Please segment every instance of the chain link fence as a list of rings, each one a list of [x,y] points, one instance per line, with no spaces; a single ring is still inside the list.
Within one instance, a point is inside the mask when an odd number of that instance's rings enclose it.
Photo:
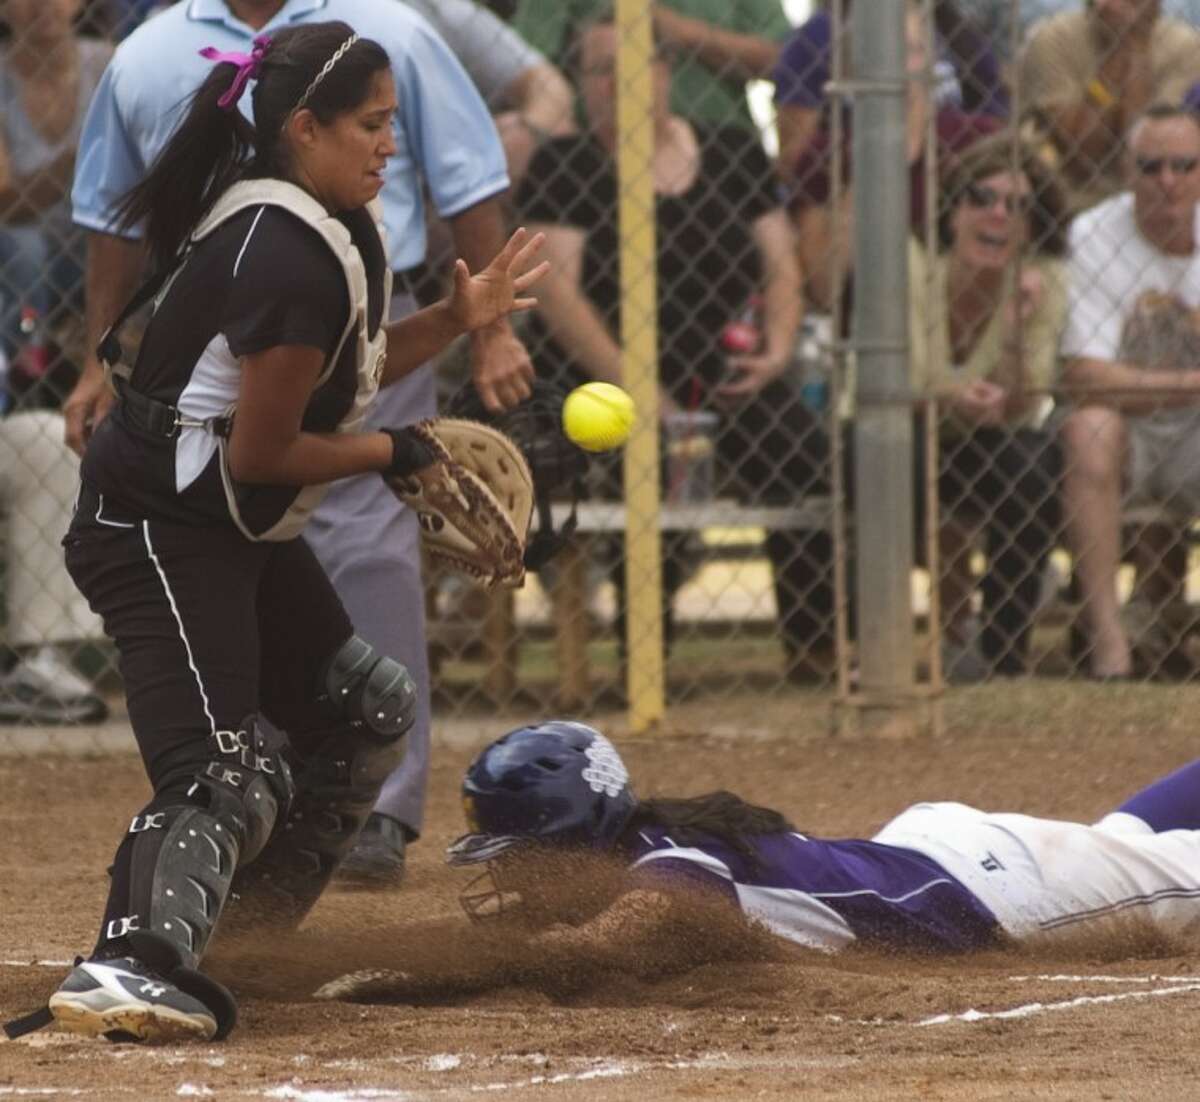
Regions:
[[[856,654],[866,632],[857,597],[865,563],[900,550],[860,545],[854,534],[856,379],[853,329],[855,216],[854,107],[866,95],[904,94],[907,107],[911,387],[900,397],[913,416],[915,678],[931,692],[1008,677],[1193,679],[1200,659],[1192,553],[1200,469],[1193,460],[1200,279],[1181,211],[1200,200],[1200,136],[1189,116],[1162,114],[1130,136],[1131,125],[1153,104],[1183,105],[1200,96],[1200,0],[1137,3],[971,0],[906,5],[907,90],[891,93],[853,69],[852,35],[864,20],[885,18],[889,4],[682,1],[659,7],[646,68],[649,206],[640,247],[621,237],[618,100],[631,55],[601,0],[417,3],[461,57],[495,113],[513,174],[511,219],[546,233],[555,271],[539,290],[540,307],[517,323],[540,375],[567,389],[593,377],[622,381],[622,346],[631,325],[654,329],[660,461],[634,469],[615,453],[591,461],[569,548],[515,594],[481,591],[460,577],[428,575],[427,612],[438,716],[607,711],[628,705],[629,665],[648,653],[626,629],[630,609],[661,609],[666,705],[738,720],[772,701],[822,706],[857,695]],[[114,43],[154,7],[116,0],[88,5],[11,3],[0,80],[4,101],[0,196],[0,352],[3,364],[4,674],[0,684],[0,747],[24,747],[21,724],[92,724],[120,704],[114,655],[65,574],[58,545],[74,499],[77,462],[62,442],[61,407],[83,360],[83,233],[70,222],[69,189],[81,116]],[[627,537],[660,532],[657,571],[627,570]],[[453,348],[437,367],[447,399],[470,375],[465,349]],[[431,228],[430,292],[447,269],[448,234]]]

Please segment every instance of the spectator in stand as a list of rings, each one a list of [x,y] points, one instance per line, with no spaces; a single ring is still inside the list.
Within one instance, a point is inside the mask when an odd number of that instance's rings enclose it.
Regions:
[[[1018,76],[1025,106],[1032,111],[1057,152],[1073,210],[1080,211],[1112,195],[1123,187],[1122,146],[1131,124],[1150,104],[1179,104],[1200,75],[1200,29],[1161,15],[1161,0],[1092,0],[1037,24],[1021,53]]]
[[[1128,140],[1127,168],[1131,187],[1076,218],[1070,230],[1069,316],[1060,349],[1065,384],[1073,394],[1073,405],[1062,426],[1064,449],[1064,506],[1090,644],[1090,674],[1097,679],[1127,678],[1133,671],[1133,649],[1121,619],[1115,580],[1121,551],[1121,505],[1149,500],[1196,516],[1200,511],[1200,243],[1196,240],[1200,188],[1200,120],[1186,108],[1151,107],[1134,124]]]
[[[1064,12],[1077,9],[1079,0],[1020,0],[1016,4],[1011,0],[958,0],[963,12],[994,45],[996,52],[1006,66],[1013,60],[1011,52],[1013,15],[1016,15],[1018,42],[1023,44],[1036,22]],[[1200,0],[1163,0],[1162,9],[1166,16],[1200,26]]]
[[[57,405],[59,397],[47,388],[51,381],[62,383],[45,330],[81,307],[82,239],[71,223],[68,195],[82,116],[111,52],[105,43],[77,36],[73,29],[81,0],[6,0],[2,15],[11,33],[0,55],[0,342],[9,367],[4,404]],[[62,417],[54,412],[15,413],[0,422],[0,500],[7,517],[5,604],[7,614],[6,643],[18,654],[16,664],[0,678],[0,723],[64,723],[101,721],[108,710],[91,685],[72,667],[70,648],[81,640],[101,638],[104,633],[67,576],[57,544],[68,527],[78,479],[78,462],[62,441]]]
[[[818,130],[824,130],[829,104],[825,89],[833,74],[832,15],[827,2],[787,40],[773,74],[780,146],[778,166],[785,183],[796,178],[797,156],[810,144]],[[990,115],[1003,119],[1008,116],[1009,102],[991,46],[970,21],[962,17],[954,0],[938,0],[933,11],[942,59],[935,66],[935,100],[939,106],[955,107],[966,113]],[[842,45],[845,73],[849,71],[850,53],[848,32],[852,23],[852,0],[843,0],[846,24]]]
[[[116,41],[124,39],[147,19],[168,7],[175,0],[93,0],[89,7],[90,23],[95,27],[97,32]]]
[[[493,13],[474,0],[407,0],[408,4],[426,17],[454,52],[493,113],[505,150],[510,180],[514,188],[519,183],[536,148],[550,138],[574,131],[573,91],[561,72]]]
[[[79,461],[63,441],[62,415],[42,410],[15,413],[0,421],[0,504],[5,512],[5,569],[3,606],[6,615],[5,644],[17,653],[17,662],[0,679],[0,724],[69,724],[102,722],[109,710],[91,683],[80,674],[72,662],[72,652],[82,641],[103,639],[103,629],[66,572],[60,543],[69,525],[79,484]]]
[[[798,427],[808,415],[784,371],[790,362],[799,319],[799,287],[786,216],[775,197],[770,166],[756,136],[742,128],[693,122],[669,109],[671,70],[660,40],[654,64],[654,182],[656,194],[660,406],[665,410],[714,410],[723,415],[715,444],[743,494],[788,501],[803,493],[811,471],[802,453],[804,435]],[[540,286],[535,323],[544,340],[532,342],[539,373],[571,386],[589,379],[621,383],[620,313],[615,98],[617,28],[602,14],[579,33],[579,75],[589,127],[582,135],[552,140],[539,150],[517,198],[522,218],[531,231],[546,234],[545,254],[553,269]],[[790,658],[798,663],[806,657],[811,640],[832,625],[811,620],[790,575],[802,564],[796,534],[779,532],[770,537],[783,637]],[[720,346],[720,334],[744,302],[762,290],[764,343],[759,350],[727,359]],[[669,592],[682,578],[673,557],[668,557],[665,586]]]
[[[1008,132],[982,140],[963,153],[945,177],[938,230],[940,252],[932,255],[910,238],[911,384],[915,392],[938,397],[941,465],[937,474],[944,536],[959,536],[964,517],[983,517],[988,564],[982,579],[982,624],[972,615],[969,588],[952,594],[953,583],[968,578],[973,540],[952,541],[943,569],[944,671],[951,681],[978,680],[990,673],[1019,674],[1026,671],[1031,620],[1038,603],[1043,569],[1058,539],[1061,462],[1055,435],[1043,427],[1049,392],[1057,377],[1057,344],[1066,313],[1065,279],[1060,258],[1066,249],[1064,198],[1052,171],[1029,149],[1013,146],[1014,136]],[[917,498],[925,484],[922,464],[918,463]]]
[[[11,34],[0,52],[0,344],[10,372],[6,404],[60,405],[63,394],[48,393],[51,383],[69,388],[72,382],[50,359],[49,332],[82,310],[83,235],[72,225],[69,194],[81,124],[89,101],[112,52],[106,43],[78,36],[72,27],[82,0],[7,0],[1,12]],[[22,354],[26,343],[35,346]]]
[[[810,303],[819,310],[831,312],[837,297],[845,289],[833,286],[835,218],[842,218],[840,271],[849,273],[853,238],[850,221],[853,205],[850,134],[842,149],[844,190],[839,211],[835,212],[831,201],[833,149],[828,131],[818,128],[805,148],[797,156],[794,167],[795,189],[791,197],[792,216],[796,228],[801,270],[806,279],[805,292]],[[910,5],[906,19],[907,63],[909,82],[907,143],[910,168],[910,214],[914,233],[924,233],[927,203],[926,130],[934,114],[940,162],[1001,127],[1001,121],[993,116],[967,113],[950,106],[935,110],[926,81],[919,79],[929,65],[928,35],[919,6]]]
[[[748,79],[769,79],[779,55],[779,44],[791,31],[779,0],[742,0],[734,5],[725,0],[672,0],[653,5],[655,31],[661,44],[672,51],[676,59],[671,95],[671,110],[692,120],[718,126],[737,124],[749,129],[754,127],[746,101],[745,86]],[[519,0],[513,24],[522,37],[565,71],[573,69],[566,52],[578,38],[578,30],[592,22],[607,0]]]

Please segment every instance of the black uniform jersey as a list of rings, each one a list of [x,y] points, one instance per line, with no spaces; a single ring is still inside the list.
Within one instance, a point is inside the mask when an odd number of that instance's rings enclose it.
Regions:
[[[316,230],[279,205],[262,204],[239,212],[194,246],[183,263],[160,290],[133,371],[131,387],[196,419],[221,416],[238,397],[241,357],[284,345],[310,346],[332,356],[351,316],[349,294],[343,267]],[[151,438],[133,429],[117,415],[104,418],[89,444],[82,465],[82,479],[122,514],[187,524],[232,524],[221,479],[217,437],[203,428],[185,428],[175,440]],[[356,388],[356,341],[345,341],[331,376],[312,394],[302,422],[307,431],[331,431],[353,404]],[[383,317],[382,284],[384,258],[379,238],[365,210],[340,216],[360,250],[368,276],[368,325],[374,335]],[[254,530],[264,530],[284,514],[299,490],[293,486],[238,486],[239,510]]]

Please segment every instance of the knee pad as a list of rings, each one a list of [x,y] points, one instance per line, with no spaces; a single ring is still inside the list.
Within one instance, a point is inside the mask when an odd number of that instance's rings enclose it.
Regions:
[[[417,697],[416,686],[405,667],[393,659],[380,655],[369,643],[357,636],[352,636],[332,657],[326,667],[318,691],[318,699],[328,704],[337,719],[362,728],[378,741],[386,742],[401,738],[412,726],[415,720]]]
[[[236,867],[262,851],[281,812],[286,814],[294,791],[290,771],[277,749],[269,745],[250,717],[239,731],[220,731],[210,737],[210,759],[189,787],[185,799],[166,803],[156,800],[132,820],[128,833],[133,837],[129,860],[130,889],[129,914],[110,921],[104,935],[110,940],[149,931],[169,940],[179,951],[184,966],[195,969],[206,948],[229,891]]]

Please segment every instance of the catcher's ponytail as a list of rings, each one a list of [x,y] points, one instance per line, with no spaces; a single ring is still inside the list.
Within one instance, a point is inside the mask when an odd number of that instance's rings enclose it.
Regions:
[[[193,96],[184,120],[152,165],[144,179],[128,191],[117,207],[116,229],[128,232],[143,223],[150,258],[157,269],[169,267],[193,228],[220,195],[234,182],[254,147],[254,129],[238,109],[226,110],[218,102],[230,87],[232,64],[216,65]]]
[[[193,229],[224,191],[239,179],[257,177],[289,178],[290,156],[283,133],[290,116],[301,108],[311,111],[323,125],[367,101],[376,73],[391,68],[388,54],[377,42],[357,36],[349,25],[337,20],[285,28],[257,38],[253,55],[226,54],[210,49],[202,53],[217,62],[191,99],[184,118],[143,179],[119,201],[115,227],[127,232],[143,224],[150,255],[157,268],[171,267]],[[254,124],[244,116],[237,101],[249,79],[257,80],[252,93]]]

